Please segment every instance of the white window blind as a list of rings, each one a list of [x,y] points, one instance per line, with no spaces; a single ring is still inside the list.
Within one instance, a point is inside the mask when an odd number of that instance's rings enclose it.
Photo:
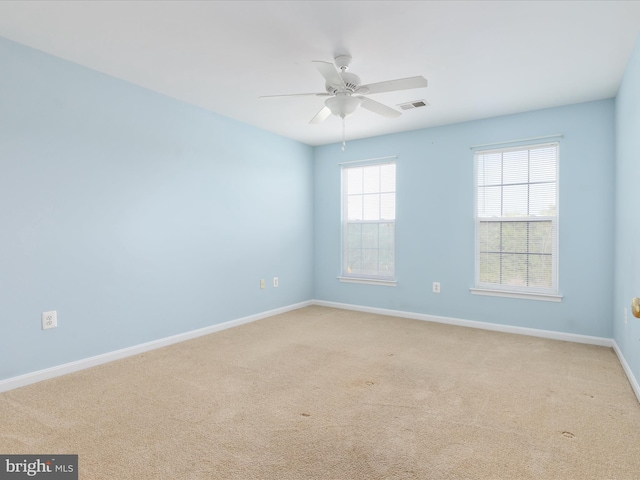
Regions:
[[[558,143],[475,152],[476,182],[476,288],[528,293],[557,294],[558,234]]]
[[[343,248],[342,277],[378,280],[395,280],[395,232],[396,166],[395,161],[375,164],[356,166],[342,166],[343,214]]]

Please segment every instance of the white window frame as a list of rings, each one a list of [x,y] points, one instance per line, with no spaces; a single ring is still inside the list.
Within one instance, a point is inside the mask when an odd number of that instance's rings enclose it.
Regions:
[[[346,172],[350,169],[392,164],[397,168],[396,157],[388,157],[388,158],[371,161],[361,161],[351,162],[341,165],[341,236],[342,240],[341,251],[341,275],[337,277],[340,282],[353,283],[370,284],[386,286],[396,286],[397,283],[395,274],[396,268],[396,216],[397,208],[394,208],[394,212],[393,219],[365,220],[348,220],[348,206],[347,197],[348,193],[347,176]],[[393,224],[393,272],[389,275],[377,275],[347,272],[348,258],[348,224]],[[397,176],[393,188],[394,202],[397,197]],[[387,192],[377,191],[378,194],[392,192]]]
[[[475,235],[475,287],[470,289],[473,294],[552,301],[560,302],[563,297],[559,294],[558,279],[558,265],[559,253],[558,249],[559,203],[559,142],[546,142],[548,143],[533,144],[474,151],[474,213]],[[518,151],[524,151],[551,146],[556,148],[555,194],[556,216],[533,216],[511,217],[506,216],[478,217],[478,192],[479,188],[478,175],[478,156],[482,155]],[[480,282],[480,239],[479,232],[481,223],[488,222],[513,222],[521,222],[551,221],[552,237],[552,253],[551,270],[552,284],[550,288],[506,285],[497,283]],[[528,179],[526,185],[536,185]],[[504,186],[503,179],[501,179],[499,186]]]

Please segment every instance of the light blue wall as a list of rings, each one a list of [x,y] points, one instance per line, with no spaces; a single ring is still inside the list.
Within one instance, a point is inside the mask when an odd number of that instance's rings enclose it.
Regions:
[[[335,145],[311,148],[7,41],[0,38],[0,309],[0,380],[298,302],[316,299],[604,337],[612,337],[614,213],[614,180],[618,189],[617,218],[633,218],[633,173],[638,173],[638,95],[631,85],[640,82],[638,47],[630,64],[619,98],[349,142],[344,153]],[[559,303],[470,295],[474,277],[473,156],[468,146],[557,133],[564,134],[560,149],[560,290],[565,299]],[[394,288],[340,283],[340,162],[398,154],[397,270],[398,286]],[[619,223],[616,247],[623,252],[616,277],[615,336],[639,376],[638,323],[621,325],[621,310],[640,289],[636,276],[640,230],[636,222]],[[60,327],[44,332],[40,329],[40,312],[57,309]],[[258,289],[259,278],[280,277],[279,288]],[[442,294],[431,294],[431,282],[441,281]],[[618,173],[614,177],[617,120]],[[630,254],[636,263],[625,263]]]
[[[313,199],[313,148],[174,100],[0,38],[0,336],[0,380],[302,301],[312,299]],[[40,329],[40,312],[57,309],[60,327],[46,331]],[[268,278],[279,275],[280,287],[259,290],[259,278]]]
[[[315,299],[533,328],[604,337],[612,337],[611,315],[613,271],[614,100],[606,100],[348,142],[345,153],[336,144],[315,148]],[[560,166],[559,283],[563,301],[559,303],[472,295],[469,291],[474,281],[473,157],[470,146],[546,135],[564,133],[560,148]],[[336,278],[340,272],[340,162],[379,157],[397,154],[397,242],[396,259],[397,287],[340,283]],[[431,294],[432,281],[441,281],[442,294]]]
[[[613,308],[614,337],[636,379],[640,379],[640,320],[631,315],[630,305],[633,297],[640,297],[640,190],[637,183],[640,178],[640,38],[639,36],[627,66],[616,101],[616,158],[615,199],[616,238],[615,247],[615,290]],[[628,322],[624,324],[624,311],[626,307],[628,315]]]

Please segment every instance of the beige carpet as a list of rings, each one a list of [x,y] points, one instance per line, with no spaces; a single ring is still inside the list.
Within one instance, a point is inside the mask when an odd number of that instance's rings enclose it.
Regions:
[[[319,307],[309,307],[59,378],[0,394],[0,453],[78,453],[81,480],[164,479],[640,479],[640,407],[612,349]]]

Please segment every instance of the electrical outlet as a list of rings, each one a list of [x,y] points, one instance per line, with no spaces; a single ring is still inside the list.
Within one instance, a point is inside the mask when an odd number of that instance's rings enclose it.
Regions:
[[[440,293],[440,282],[433,282],[433,286],[432,289],[433,293]]]
[[[273,277],[273,287],[278,287],[279,282],[278,277]]]
[[[57,327],[57,311],[49,311],[47,312],[43,312],[41,317],[42,327],[43,330],[49,329]]]
[[[260,288],[263,289],[265,288],[265,281],[266,280],[262,279],[260,281]]]

